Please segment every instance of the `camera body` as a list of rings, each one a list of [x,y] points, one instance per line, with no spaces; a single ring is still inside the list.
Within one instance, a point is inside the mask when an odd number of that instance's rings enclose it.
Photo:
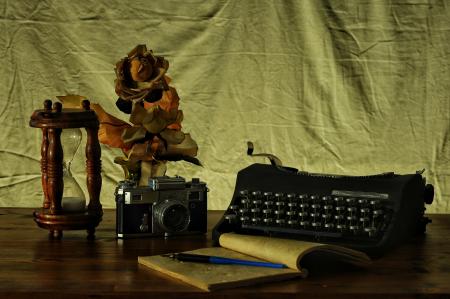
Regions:
[[[156,236],[164,236],[207,233],[207,188],[206,183],[202,182],[197,178],[193,178],[189,183],[183,178],[178,176],[172,177],[163,176],[149,179],[148,186],[137,186],[134,181],[128,180],[119,182],[115,192],[116,208],[116,232],[118,238],[126,238]]]

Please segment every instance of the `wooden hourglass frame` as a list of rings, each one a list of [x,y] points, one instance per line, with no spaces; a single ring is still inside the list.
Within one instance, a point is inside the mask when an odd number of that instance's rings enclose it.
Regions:
[[[87,230],[88,239],[94,239],[95,229],[102,219],[102,206],[100,202],[100,193],[102,181],[101,174],[101,151],[98,136],[99,121],[94,111],[90,109],[90,101],[83,100],[81,109],[63,109],[62,104],[56,101],[52,106],[52,100],[45,100],[43,109],[34,111],[30,120],[30,127],[42,128],[43,136],[41,150],[41,163],[42,185],[44,196],[43,208],[34,212],[34,219],[38,226],[49,230],[51,238],[61,239],[63,230]],[[63,210],[62,201],[64,188],[63,177],[63,150],[61,140],[62,129],[77,128],[85,127],[87,134],[87,140],[85,148],[86,156],[87,187],[89,195],[89,203],[86,210],[79,212],[68,212]]]

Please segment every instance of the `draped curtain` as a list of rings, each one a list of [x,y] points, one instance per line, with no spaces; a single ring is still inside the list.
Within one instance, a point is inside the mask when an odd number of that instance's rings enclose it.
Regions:
[[[226,209],[231,198],[237,172],[252,163],[267,161],[246,156],[246,140],[255,142],[255,151],[274,153],[287,165],[306,171],[356,175],[386,172],[409,173],[424,169],[427,181],[436,187],[436,199],[428,211],[450,213],[450,93],[450,8],[448,2],[436,0],[369,1],[264,0],[108,1],[69,0],[17,1],[0,0],[0,125],[0,206],[39,207],[42,201],[39,163],[41,132],[27,124],[34,109],[42,108],[43,100],[66,94],[80,94],[101,105],[107,112],[126,121],[128,117],[115,107],[114,64],[138,44],[144,44],[156,54],[164,56],[170,63],[168,74],[181,99],[180,106],[184,113],[183,131],[189,132],[199,145],[199,158],[204,166],[200,167],[183,162],[169,162],[168,175],[181,175],[188,180],[196,176],[209,184],[208,205],[210,209]],[[103,181],[101,200],[104,207],[114,207],[114,188],[123,177],[122,169],[112,161],[122,152],[102,145]],[[87,194],[84,172],[85,158],[82,149],[75,157],[72,169],[75,178]]]

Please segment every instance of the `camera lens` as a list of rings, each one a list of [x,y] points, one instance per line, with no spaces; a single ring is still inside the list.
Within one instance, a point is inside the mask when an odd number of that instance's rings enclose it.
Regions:
[[[180,203],[168,202],[164,202],[158,206],[155,210],[156,218],[160,225],[168,232],[179,232],[184,231],[187,227],[190,221],[190,214],[186,206],[185,206]]]

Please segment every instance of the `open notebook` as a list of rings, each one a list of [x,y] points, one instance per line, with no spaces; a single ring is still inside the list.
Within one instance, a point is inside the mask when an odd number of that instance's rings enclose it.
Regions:
[[[207,291],[254,284],[258,283],[278,281],[296,277],[306,277],[308,272],[300,267],[300,262],[305,255],[312,252],[321,252],[338,260],[361,266],[370,265],[370,258],[364,253],[338,246],[307,242],[258,236],[242,235],[231,233],[221,234],[219,241],[221,247],[204,248],[186,252],[189,253],[258,261],[266,261],[285,264],[288,268],[282,269],[249,266],[208,264],[188,262],[181,262],[161,255],[139,257],[137,262],[152,269],[163,273]]]

